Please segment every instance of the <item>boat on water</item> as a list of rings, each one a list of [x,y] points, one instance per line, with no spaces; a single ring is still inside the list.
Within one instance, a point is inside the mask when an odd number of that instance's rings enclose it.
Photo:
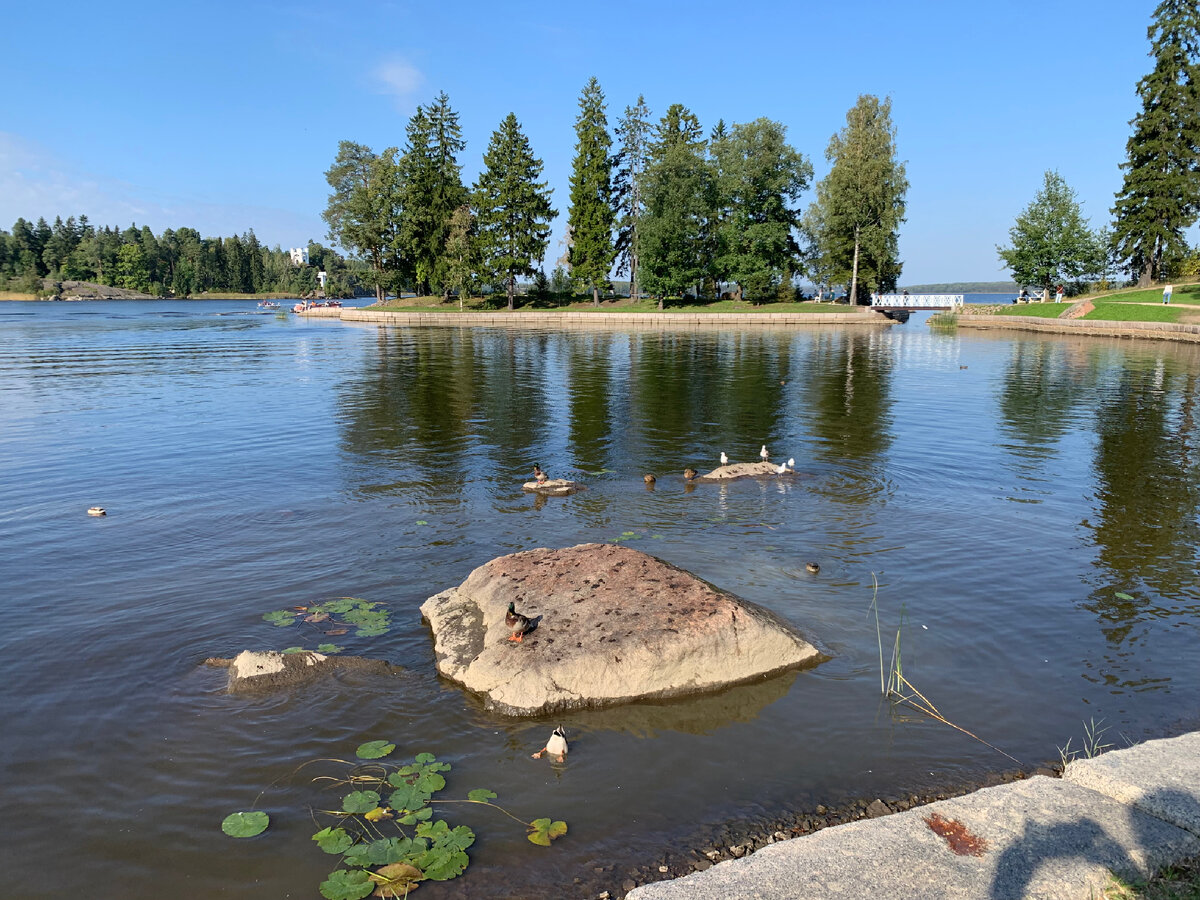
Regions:
[[[281,308],[279,303],[268,300],[262,300],[257,305],[258,309],[265,310],[277,310]]]

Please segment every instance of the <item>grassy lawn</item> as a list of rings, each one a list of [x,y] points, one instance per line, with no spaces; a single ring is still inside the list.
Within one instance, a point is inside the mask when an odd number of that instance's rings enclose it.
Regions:
[[[1033,316],[1043,318],[1056,318],[1068,308],[1071,304],[1063,303],[1036,303],[1032,304],[1017,304],[997,309],[997,315],[1026,316]]]
[[[865,306],[857,309],[842,304],[805,302],[801,303],[765,303],[756,305],[746,301],[727,300],[689,303],[668,300],[664,311],[672,313],[851,313],[865,310]],[[656,300],[642,300],[635,303],[627,298],[602,301],[598,309],[590,299],[580,299],[569,302],[538,301],[518,297],[516,311],[557,312],[567,311],[603,314],[607,312],[638,313],[659,313]],[[440,297],[417,297],[390,300],[384,305],[372,305],[364,308],[386,311],[458,313],[460,308],[456,299],[444,304]],[[472,298],[464,302],[464,312],[490,311],[503,311],[506,305],[503,298],[489,304],[479,298]]]
[[[1134,288],[1106,294],[1097,295],[1093,302],[1114,303],[1161,303],[1163,291],[1163,285],[1153,288],[1141,290]],[[1173,302],[1178,302],[1192,304],[1200,304],[1200,284],[1174,285]]]
[[[1082,318],[1090,320],[1164,322],[1178,322],[1181,315],[1185,310],[1168,305],[1133,305],[1121,302],[1100,302],[1095,304],[1095,309]]]

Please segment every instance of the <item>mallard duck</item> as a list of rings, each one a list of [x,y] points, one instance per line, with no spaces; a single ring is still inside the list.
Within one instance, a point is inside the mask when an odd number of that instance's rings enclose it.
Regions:
[[[729,461],[728,457],[723,450],[720,456],[720,461],[722,466],[728,465]]]
[[[684,476],[685,480],[690,481],[695,479],[698,474],[696,469],[689,467],[684,469]]]
[[[544,755],[548,754],[555,757],[558,762],[564,762],[568,750],[568,746],[565,736],[565,731],[560,725],[554,729],[544,748],[536,753],[532,754],[532,758],[540,758]]]
[[[818,563],[814,562],[808,562],[805,567],[807,572],[814,574],[818,573],[820,568]]]
[[[106,508],[99,506],[94,506],[87,509],[87,514],[91,516],[106,516]]]
[[[515,604],[510,601],[505,618],[505,623],[513,632],[508,640],[520,642],[525,634],[532,630],[532,623],[529,618],[515,611]]]
[[[759,454],[762,460],[765,462],[769,460],[769,453],[764,443],[761,449]]]
[[[648,485],[652,485],[656,483],[656,477],[652,474],[644,474],[643,479],[644,483]]]

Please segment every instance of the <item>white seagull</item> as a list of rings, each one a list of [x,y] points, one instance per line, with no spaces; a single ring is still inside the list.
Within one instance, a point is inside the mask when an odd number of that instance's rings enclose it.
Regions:
[[[776,471],[776,473],[781,475],[786,473],[794,467],[795,463],[794,458],[789,458],[786,464],[780,464]]]
[[[768,461],[769,457],[769,453],[764,443],[761,449],[759,454],[761,458],[764,462]]]
[[[725,452],[723,451],[720,456],[720,461],[722,466],[728,465],[729,460]]]

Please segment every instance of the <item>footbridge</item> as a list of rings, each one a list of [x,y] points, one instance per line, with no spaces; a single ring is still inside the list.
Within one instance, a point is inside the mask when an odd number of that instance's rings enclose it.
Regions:
[[[947,309],[955,307],[964,303],[964,294],[922,294],[894,293],[877,295],[871,304],[872,308],[882,310],[900,310],[917,311]]]

